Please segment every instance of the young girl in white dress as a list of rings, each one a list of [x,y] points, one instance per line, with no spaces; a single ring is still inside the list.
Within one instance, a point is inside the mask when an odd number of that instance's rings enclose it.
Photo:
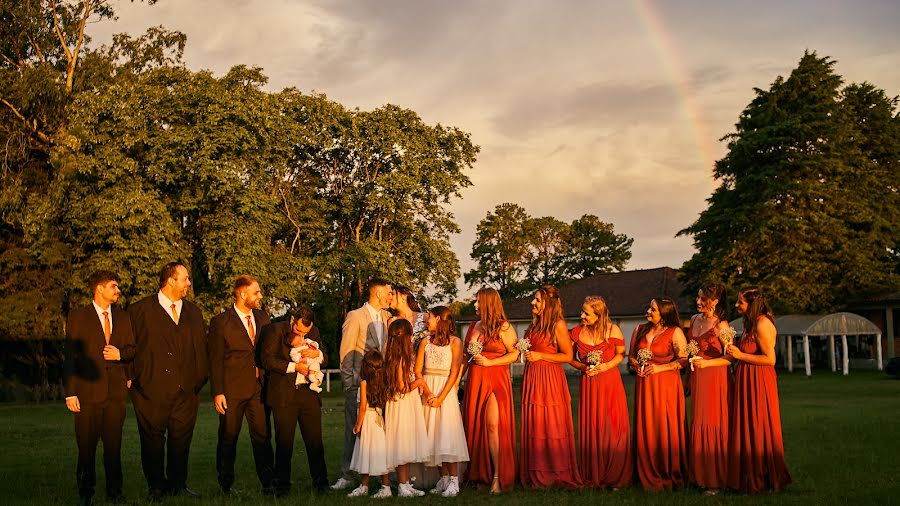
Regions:
[[[462,368],[463,352],[461,339],[453,335],[454,325],[450,309],[444,306],[437,306],[430,311],[428,326],[431,336],[419,348],[416,363],[416,378],[424,381],[423,398],[427,400],[424,409],[425,422],[428,438],[429,458],[425,464],[430,467],[440,467],[440,479],[431,493],[454,498],[459,492],[458,463],[470,460],[458,398],[458,382]]]
[[[359,413],[353,433],[358,435],[351,458],[350,469],[361,475],[361,485],[349,493],[347,497],[368,497],[369,476],[382,476],[382,486],[373,498],[386,498],[392,496],[388,473],[386,440],[385,436],[383,412],[387,398],[387,387],[385,379],[383,357],[379,351],[371,350],[364,356],[360,372],[361,381],[358,393]]]
[[[413,488],[409,482],[409,463],[426,462],[429,456],[428,442],[421,399],[418,390],[425,382],[414,378],[414,354],[412,348],[412,327],[408,320],[396,318],[388,327],[388,335],[385,350],[385,371],[388,394],[388,399],[386,403],[385,426],[389,469],[396,469],[398,483],[398,497],[412,497],[421,496],[425,493]]]

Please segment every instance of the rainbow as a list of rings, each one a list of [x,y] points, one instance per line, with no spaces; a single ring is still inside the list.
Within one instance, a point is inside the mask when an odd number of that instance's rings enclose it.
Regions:
[[[633,3],[639,19],[646,31],[652,44],[655,48],[672,81],[685,115],[691,126],[699,152],[698,156],[705,167],[712,171],[716,157],[717,140],[711,135],[701,109],[696,100],[692,89],[689,75],[661,18],[651,0],[634,0]]]

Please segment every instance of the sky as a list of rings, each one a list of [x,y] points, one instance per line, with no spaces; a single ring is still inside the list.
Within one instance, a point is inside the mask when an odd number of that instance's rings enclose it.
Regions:
[[[807,49],[837,60],[835,70],[848,82],[869,81],[894,96],[900,93],[900,2],[894,0],[818,1],[610,0],[453,0],[161,0],[155,5],[112,0],[119,19],[91,26],[94,45],[108,42],[114,32],[138,35],[157,24],[187,34],[186,65],[193,70],[209,69],[219,76],[238,64],[262,66],[272,92],[291,86],[306,92],[320,92],[346,106],[369,110],[391,103],[414,110],[428,123],[455,126],[469,133],[482,150],[469,176],[473,183],[451,207],[463,231],[450,239],[464,273],[474,266],[469,256],[478,222],[499,203],[510,202],[523,206],[532,216],[553,216],[566,222],[593,213],[634,240],[628,270],[681,265],[694,252],[690,238],[673,236],[694,222],[716,184],[712,176],[713,163],[727,152],[721,137],[732,132],[741,110],[754,98],[754,87],[766,89],[780,75],[787,77]]]

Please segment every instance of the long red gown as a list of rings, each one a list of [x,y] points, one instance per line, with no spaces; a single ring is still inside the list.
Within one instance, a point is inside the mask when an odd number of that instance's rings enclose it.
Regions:
[[[681,488],[685,483],[687,472],[687,459],[684,391],[679,371],[658,372],[648,377],[637,377],[635,384],[634,417],[634,432],[637,474],[645,490],[654,491]],[[670,327],[652,341],[650,348],[653,353],[651,363],[661,365],[670,363],[677,359],[673,343],[674,327]],[[631,355],[636,361],[638,349],[647,347],[646,336],[632,342]]]
[[[578,466],[584,487],[607,488],[617,488],[627,486],[633,481],[633,459],[629,429],[629,414],[623,382],[618,368],[613,368],[592,377],[582,373],[580,389],[578,419]],[[597,345],[590,345],[579,340],[582,326],[577,326],[571,332],[578,361],[587,364],[587,354],[598,349],[605,364],[613,360],[617,346],[624,346],[624,341],[615,337]]]
[[[463,477],[463,481],[476,486],[491,486],[495,472],[489,449],[486,419],[486,408],[491,394],[496,400],[499,413],[499,469],[497,473],[502,490],[508,490],[514,487],[517,471],[514,410],[511,378],[508,365],[492,366],[481,366],[472,361],[469,365],[462,412],[470,460]],[[493,359],[506,354],[506,348],[500,338],[485,342],[481,354],[487,358]],[[466,337],[465,348],[467,349],[472,332]]]
[[[728,487],[747,493],[761,493],[769,490],[780,491],[792,482],[786,466],[775,368],[770,365],[763,366],[737,361],[734,383],[734,399],[730,418]],[[762,355],[755,337],[742,335],[736,344],[744,354]]]
[[[728,450],[729,412],[732,402],[732,378],[727,365],[693,370],[690,374],[691,396],[691,418],[690,422],[688,458],[690,467],[690,483],[702,487],[719,489],[726,486],[728,467]],[[723,349],[715,326],[700,335],[694,335],[693,325],[688,339],[697,341],[699,349],[698,356],[704,359],[716,359],[723,357]]]
[[[520,456],[520,480],[524,486],[532,488],[559,488],[572,489],[581,487],[581,482],[576,459],[575,436],[571,405],[571,399],[565,374],[561,364],[542,361],[526,362],[522,385],[521,403],[522,417],[520,436],[521,445]],[[549,338],[542,334],[531,333],[526,335],[531,344],[530,352],[558,353],[558,345],[549,343]]]

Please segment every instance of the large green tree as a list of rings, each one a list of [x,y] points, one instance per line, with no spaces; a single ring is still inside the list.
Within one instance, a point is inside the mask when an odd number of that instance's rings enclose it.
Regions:
[[[531,217],[522,207],[515,204],[505,203],[499,205],[477,224],[476,239],[472,247],[471,258],[476,261],[476,267],[465,274],[465,280],[470,287],[485,285],[496,287],[503,298],[515,298],[534,290],[543,284],[561,284],[595,274],[623,270],[631,255],[630,250],[633,240],[624,234],[616,234],[612,224],[604,222],[596,216],[587,214],[569,224],[552,217]]]
[[[898,214],[898,119],[895,100],[868,84],[842,87],[842,78],[834,72],[834,60],[806,52],[787,80],[779,76],[768,90],[756,89],[756,97],[742,112],[734,133],[727,136],[729,152],[716,163],[714,177],[720,182],[697,221],[678,235],[692,235],[697,252],[682,267],[690,290],[705,278],[719,279],[735,288],[750,284],[764,285],[781,312],[819,312],[832,310],[853,299],[898,287],[896,247],[900,233]]]

